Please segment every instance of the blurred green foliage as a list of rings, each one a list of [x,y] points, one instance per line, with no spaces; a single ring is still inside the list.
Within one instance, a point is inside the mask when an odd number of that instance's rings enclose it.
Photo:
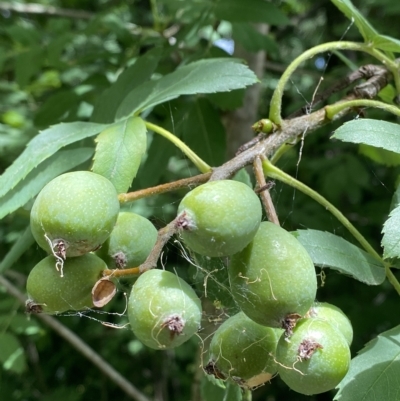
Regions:
[[[308,1],[293,0],[265,2],[257,0],[261,9],[235,10],[222,3],[216,11],[210,2],[190,0],[116,1],[41,0],[39,4],[89,12],[92,18],[67,17],[0,10],[0,175],[11,164],[37,132],[60,122],[88,121],[102,93],[143,54],[159,48],[161,60],[152,72],[153,76],[164,75],[191,61],[212,57],[230,57],[225,51],[215,45],[217,40],[233,38],[235,46],[242,46],[250,52],[267,50],[269,62],[261,79],[262,93],[258,116],[267,117],[270,97],[282,72],[295,57],[314,45],[338,39],[361,40],[358,31],[331,2],[326,0]],[[131,399],[104,376],[88,361],[35,317],[27,320],[18,303],[0,286],[0,393],[3,400],[34,401],[126,400]],[[387,217],[399,174],[398,162],[388,166],[379,162],[379,155],[371,156],[364,147],[360,153],[357,145],[328,140],[337,123],[326,126],[307,138],[300,154],[298,146],[286,153],[279,162],[280,167],[320,193],[337,206],[376,248],[380,246],[382,225]],[[155,400],[185,401],[193,398],[194,376],[200,362],[198,341],[194,339],[176,350],[156,351],[143,347],[133,336],[128,328],[117,330],[101,325],[95,318],[123,326],[127,316],[91,314],[86,317],[72,314],[57,318],[78,335],[145,394]],[[244,90],[225,94],[182,97],[154,107],[149,120],[176,133],[211,165],[220,165],[225,159],[225,136],[224,121],[230,116],[229,111],[242,104]],[[355,335],[352,350],[354,354],[371,338],[398,323],[397,314],[398,296],[387,282],[377,287],[369,287],[327,269],[324,284],[318,291],[319,300],[331,302],[344,310],[353,323]],[[324,78],[321,87],[328,87],[356,67],[370,63],[372,58],[360,53],[343,52],[339,58],[337,54],[324,54],[305,63],[294,76],[284,95],[284,116],[310,103],[320,78]],[[309,228],[329,231],[352,241],[348,233],[327,211],[301,193],[277,182],[272,193],[282,225],[287,229]],[[177,149],[162,138],[150,133],[147,156],[131,189],[139,189],[194,175],[196,171]],[[381,33],[396,37],[400,4],[391,0],[366,0],[353,2]],[[150,218],[159,228],[171,220],[185,191],[182,190],[138,201],[125,207]],[[0,222],[0,257],[4,257],[29,225],[29,203]],[[206,270],[199,271],[182,258],[179,243],[169,242],[164,256],[165,262],[201,291],[208,274]],[[325,401],[333,398],[329,393],[311,397],[298,395],[289,390],[278,378],[253,393],[253,400]],[[204,332],[212,332],[218,323],[236,308],[224,300],[226,291],[211,280],[209,298],[218,307],[204,316]],[[45,254],[33,244],[5,274],[23,290],[26,274]],[[115,313],[124,311],[126,300],[121,294],[128,291],[132,281],[120,280],[120,294],[106,310]],[[270,24],[269,34],[262,36],[252,25],[263,21]],[[368,117],[397,121],[383,112],[366,110]],[[218,261],[215,277],[223,284],[224,261]],[[95,148],[93,138],[82,140],[79,146]]]

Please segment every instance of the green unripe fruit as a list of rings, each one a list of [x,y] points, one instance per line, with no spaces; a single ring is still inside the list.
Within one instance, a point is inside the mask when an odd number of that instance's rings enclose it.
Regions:
[[[217,329],[212,338],[209,349],[209,361],[205,369],[207,373],[212,374],[217,378],[226,379],[230,378],[242,386],[250,388],[256,387],[270,380],[277,370],[274,358],[277,343],[282,332],[282,330],[275,329],[259,325],[251,320],[241,311],[227,320]]]
[[[353,338],[353,330],[351,322],[341,309],[331,304],[323,302],[315,302],[307,315],[311,318],[316,318],[326,321],[343,334],[349,346],[351,345]]]
[[[239,253],[232,256],[228,270],[229,274],[232,295],[239,306],[246,315],[257,323],[272,327],[281,327],[286,328],[286,321],[290,315],[302,316],[309,310],[315,299],[317,287],[317,282],[313,262],[305,249],[294,236],[282,228],[270,222],[263,222],[253,240],[248,246]]]
[[[102,246],[97,254],[104,259],[109,267],[114,268],[121,268],[138,266],[145,261],[155,244],[157,239],[157,231],[153,224],[147,219],[134,213],[128,212],[119,213],[117,221],[110,236]]]
[[[182,200],[178,209],[178,214],[185,213],[186,219],[186,225],[182,226],[181,234],[184,241],[189,248],[198,253],[205,256],[216,257],[228,256],[236,253],[243,249],[253,238],[261,222],[262,212],[260,200],[251,188],[241,182],[230,180],[222,180],[220,181],[211,181],[196,188],[187,194]]]
[[[63,174],[57,177],[48,183],[37,196],[31,211],[31,231],[38,244],[49,253],[54,253],[63,258],[81,255],[96,249],[108,238],[115,224],[119,211],[119,203],[116,191],[112,183],[103,176],[87,171],[80,171]]]
[[[278,364],[278,371],[283,381],[293,390],[302,394],[309,395],[322,393],[335,388],[345,376],[349,368],[351,356],[348,344],[344,336],[328,323],[326,321],[318,319],[301,319],[297,323],[289,342],[283,334],[279,341],[276,352],[276,357]]]
[[[101,277],[101,272],[107,268],[105,262],[100,258],[93,254],[87,254],[80,257],[70,258],[65,261],[63,267],[63,276],[62,278],[56,268],[56,259],[51,255],[40,261],[31,271],[27,280],[27,292],[32,302],[32,304],[39,308],[39,311],[51,314],[60,313],[70,310],[82,310],[93,307],[92,296],[91,292],[94,285]]]
[[[200,326],[202,313],[201,302],[192,288],[183,280],[171,272],[158,269],[152,269],[142,274],[133,285],[128,304],[128,315],[132,330],[137,338],[148,347],[155,349],[168,349],[176,347],[185,342],[197,332]]]

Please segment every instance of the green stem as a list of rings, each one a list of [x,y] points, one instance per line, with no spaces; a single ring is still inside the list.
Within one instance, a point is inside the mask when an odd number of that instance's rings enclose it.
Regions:
[[[157,1],[155,0],[150,0],[151,10],[153,18],[153,25],[154,29],[156,32],[160,32],[161,30],[160,17],[158,12]]]
[[[161,127],[146,121],[145,120],[145,124],[148,129],[156,133],[161,135],[167,139],[180,149],[194,164],[198,168],[200,172],[204,173],[208,172],[212,170],[210,166],[205,162],[184,143],[180,139],[170,132]]]
[[[274,92],[271,100],[269,118],[272,122],[281,127],[282,122],[281,111],[284,88],[290,77],[300,64],[310,58],[320,53],[335,50],[347,50],[362,51],[371,55],[377,59],[389,69],[393,74],[396,86],[398,92],[400,92],[400,81],[398,67],[395,61],[392,60],[379,51],[371,47],[366,44],[353,42],[342,41],[330,42],[319,45],[312,48],[303,53],[299,56],[290,64],[282,75]]]
[[[400,116],[400,108],[394,105],[389,104],[374,100],[364,99],[354,99],[356,100],[344,101],[333,105],[329,105],[325,107],[326,113],[326,117],[332,120],[335,115],[341,111],[347,108],[358,107],[373,107],[382,109],[391,113],[397,116]]]
[[[278,180],[299,190],[313,199],[334,215],[357,240],[367,252],[382,263],[384,263],[381,257],[373,248],[369,243],[362,235],[340,211],[327,200],[317,192],[284,172],[272,164],[269,160],[265,159],[263,162],[263,169],[265,174],[270,177]]]

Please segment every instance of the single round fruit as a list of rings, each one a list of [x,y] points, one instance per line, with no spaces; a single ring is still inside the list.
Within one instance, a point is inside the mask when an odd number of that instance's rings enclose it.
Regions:
[[[114,268],[121,268],[138,266],[144,262],[156,243],[157,237],[157,231],[153,224],[147,219],[137,214],[129,212],[120,212],[117,221],[110,236],[102,246],[97,254],[104,259],[109,267]]]
[[[222,180],[220,181],[211,181],[196,188],[187,194],[182,200],[178,209],[178,214],[185,213],[186,220],[181,232],[182,237],[187,246],[194,251],[204,256],[217,257],[229,256],[242,250],[253,238],[260,224],[262,215],[261,203],[258,197],[250,187],[240,182],[232,180]]]
[[[284,334],[280,337],[276,351],[276,357],[278,364],[278,371],[283,381],[293,390],[302,394],[309,395],[322,393],[335,388],[345,376],[349,368],[351,356],[348,344],[344,336],[326,321],[315,318],[316,319],[301,319],[297,323],[289,342]]]
[[[128,304],[128,315],[132,330],[138,339],[147,346],[154,349],[168,349],[176,347],[185,342],[197,332],[200,326],[202,313],[201,302],[192,288],[183,280],[176,275],[168,271],[157,269],[152,269],[142,274],[133,285]]]
[[[317,318],[326,321],[337,329],[342,333],[350,347],[353,339],[353,330],[351,322],[341,309],[331,304],[324,302],[315,302],[309,311],[307,315],[311,318]]]
[[[290,334],[290,322],[304,315],[312,305],[315,299],[317,287],[317,282],[313,262],[305,249],[294,236],[282,228],[270,222],[263,222],[253,240],[245,249],[231,257],[230,265],[228,269],[232,294],[234,299],[245,314],[251,319],[260,324],[272,327],[286,328]]]
[[[205,368],[207,373],[221,379],[226,379],[230,378],[243,387],[251,388],[256,387],[270,380],[277,370],[274,358],[277,343],[282,332],[282,330],[262,326],[254,322],[246,316],[243,312],[239,313],[231,317],[222,324],[213,335],[209,350],[209,361]]]
[[[80,257],[70,258],[65,261],[63,267],[63,277],[60,276],[60,272],[56,269],[56,260],[52,255],[48,256],[39,262],[31,271],[27,280],[27,292],[30,298],[31,305],[31,309],[37,312],[42,312],[50,314],[60,313],[70,310],[82,310],[93,307],[92,296],[91,292],[94,285],[101,277],[101,272],[107,268],[105,262],[100,258],[93,254],[87,254]]]
[[[110,235],[118,216],[119,210],[119,203],[116,190],[111,182],[103,176],[87,171],[79,171],[64,174],[57,177],[48,183],[37,196],[31,211],[31,231],[38,244],[49,253],[53,253],[63,258],[81,255],[94,250],[100,246]]]

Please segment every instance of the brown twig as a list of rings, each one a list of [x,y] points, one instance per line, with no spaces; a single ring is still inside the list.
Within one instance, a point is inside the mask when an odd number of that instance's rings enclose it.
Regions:
[[[320,94],[314,97],[311,105],[308,105],[293,113],[286,118],[291,119],[311,112],[310,107],[318,106],[320,103],[328,99],[333,94],[343,90],[351,85],[356,81],[360,79],[369,79],[365,86],[369,88],[376,85],[376,81],[382,89],[386,85],[391,74],[383,67],[376,65],[365,65],[337,82],[332,86]],[[360,84],[354,90],[355,92],[364,86],[364,84]],[[360,91],[359,97],[366,97]],[[369,95],[367,95],[370,99]]]
[[[118,196],[120,203],[125,203],[132,202],[139,199],[172,191],[187,187],[191,188],[199,185],[206,182],[211,176],[211,172],[208,173],[200,174],[192,177],[179,180],[170,183],[164,184],[149,188],[128,193],[123,193]]]
[[[261,157],[256,157],[253,163],[254,172],[258,186],[258,191],[260,195],[263,204],[269,221],[277,225],[280,225],[279,221],[272,199],[270,195],[269,188],[266,182],[262,166]]]
[[[350,108],[342,110],[340,113],[336,114],[332,120],[326,118],[325,110],[323,108],[312,113],[284,121],[280,127],[272,133],[249,149],[247,149],[219,167],[214,168],[210,181],[224,179],[231,177],[236,171],[253,163],[256,157],[262,155],[269,157],[281,146],[288,142],[294,143],[304,137],[310,134],[318,128],[342,117],[352,111]],[[379,91],[386,85],[391,74],[386,69],[384,75],[380,67],[376,69],[379,79],[373,76],[366,82],[359,86],[354,88],[352,92],[335,104],[350,100],[365,98],[370,99],[376,96]]]
[[[50,316],[45,314],[35,314],[34,316],[42,321],[67,341],[85,357],[91,362],[112,381],[134,400],[139,401],[151,401],[142,393],[131,383],[126,379],[95,351],[90,347],[78,336],[57,320]],[[0,284],[5,287],[7,292],[17,299],[23,305],[25,305],[27,298],[22,292],[9,281],[4,276],[0,275]]]

